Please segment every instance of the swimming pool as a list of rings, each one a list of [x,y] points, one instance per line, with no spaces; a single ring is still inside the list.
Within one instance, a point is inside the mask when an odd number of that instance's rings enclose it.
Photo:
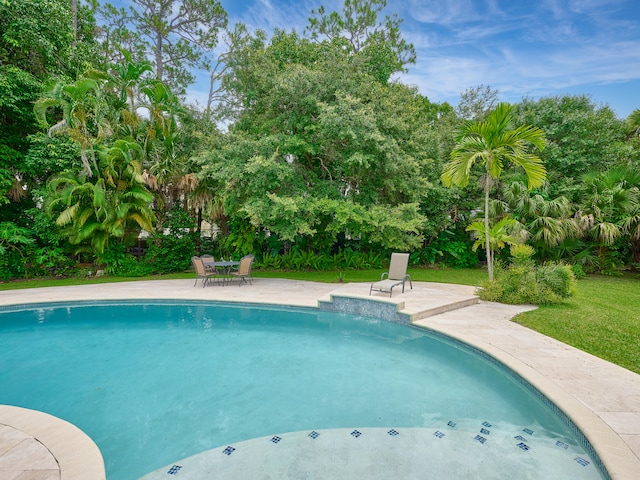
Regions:
[[[575,478],[604,478],[566,422],[514,377],[472,351],[421,330],[364,317],[357,317],[309,309],[289,309],[190,302],[134,303],[52,306],[5,312],[1,318],[0,383],[12,387],[0,389],[0,402],[44,411],[74,423],[92,437],[104,454],[109,479],[133,479],[168,463],[220,445],[282,432],[353,427],[451,428],[464,433],[470,442],[491,439],[502,433],[514,439],[508,447],[520,455],[525,469],[536,462],[536,452],[517,445],[548,441],[549,448],[567,461],[558,472],[575,471]]]

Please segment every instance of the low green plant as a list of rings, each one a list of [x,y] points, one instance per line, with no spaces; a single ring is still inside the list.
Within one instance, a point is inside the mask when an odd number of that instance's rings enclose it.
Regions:
[[[469,233],[464,230],[458,229],[458,231],[447,230],[440,233],[435,241],[429,246],[424,249],[423,256],[427,259],[429,264],[440,262],[450,267],[457,268],[475,268],[478,264],[478,255],[469,241]]]
[[[587,275],[582,266],[582,265],[578,264],[574,264],[570,266],[572,270],[576,279],[581,279],[586,277]]]
[[[574,273],[570,266],[559,264],[546,264],[536,268],[536,281],[546,288],[550,290],[556,295],[563,299],[569,298],[575,294],[576,290],[576,281]]]
[[[536,266],[533,257],[535,251],[531,246],[518,244],[511,247],[512,263],[506,267],[501,264],[496,264],[495,277],[494,281],[484,281],[478,293],[481,299],[510,304],[531,304],[540,305],[560,303],[575,294],[576,288],[576,279],[570,266],[559,264],[547,264],[540,266]]]
[[[148,258],[148,264],[152,266],[152,271],[160,274],[183,271],[189,268],[191,263],[191,257],[196,253],[195,238],[192,233],[187,233],[184,237],[178,238],[168,235],[157,235],[152,238],[145,258]]]
[[[121,242],[111,241],[107,245],[102,255],[99,255],[98,260],[98,264],[101,266],[105,273],[110,275],[115,274],[120,270],[122,265],[127,261],[127,255],[125,247]]]
[[[23,251],[35,241],[31,238],[29,230],[19,226],[12,222],[0,222],[0,280],[4,280],[22,277],[25,272],[25,263]]]
[[[61,247],[50,246],[33,249],[30,253],[29,258],[29,264],[28,271],[31,276],[66,276],[74,274],[77,270],[77,266],[75,261],[67,255]]]
[[[162,231],[154,233],[149,242],[149,247],[145,256],[154,273],[167,273],[184,271],[190,268],[192,256],[196,254],[196,242],[199,236],[194,230],[195,225],[192,218],[184,211],[180,205],[176,204],[171,210],[164,221]]]
[[[336,253],[330,256],[302,250],[292,250],[285,254],[275,254],[272,252],[265,253],[260,260],[256,263],[256,267],[266,269],[283,270],[306,271],[349,270],[359,270],[382,267],[382,257],[379,253],[354,251],[347,248]]]
[[[453,241],[443,246],[444,259],[442,260],[449,266],[455,268],[472,268],[478,265],[478,255],[472,248],[469,242],[459,241]]]

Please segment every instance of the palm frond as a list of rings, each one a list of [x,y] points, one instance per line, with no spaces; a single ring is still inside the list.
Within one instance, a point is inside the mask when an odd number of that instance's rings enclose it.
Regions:
[[[77,212],[80,207],[81,206],[77,203],[70,206],[60,213],[58,217],[54,223],[59,226],[64,226],[72,223]]]

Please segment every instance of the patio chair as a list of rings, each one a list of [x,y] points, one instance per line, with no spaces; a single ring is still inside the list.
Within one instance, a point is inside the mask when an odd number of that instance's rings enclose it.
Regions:
[[[231,278],[236,277],[239,279],[239,287],[244,281],[246,284],[247,280],[252,284],[252,279],[251,274],[252,266],[255,256],[251,254],[245,256],[240,259],[240,263],[237,270],[230,272]]]
[[[392,253],[389,270],[381,275],[380,281],[372,283],[370,289],[370,296],[373,291],[389,293],[391,298],[392,294],[393,288],[402,284],[402,293],[404,293],[405,287],[405,283],[408,279],[411,290],[412,287],[411,277],[407,273],[409,254],[405,253]]]
[[[205,269],[208,271],[219,273],[213,264],[215,260],[214,256],[209,254],[205,254],[200,256],[200,257],[204,263]]]
[[[217,275],[217,272],[206,269],[202,258],[197,256],[193,256],[191,260],[195,270],[196,274],[196,279],[194,284],[194,288],[195,287],[199,278],[202,278],[202,286],[204,287],[210,280],[213,276]]]

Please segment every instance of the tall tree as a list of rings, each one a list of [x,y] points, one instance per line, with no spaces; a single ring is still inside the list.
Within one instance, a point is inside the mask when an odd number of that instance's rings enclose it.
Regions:
[[[183,93],[185,89],[195,79],[190,69],[197,68],[209,69],[209,56],[216,45],[219,31],[227,25],[227,14],[218,0],[132,0],[133,4],[128,11],[116,9],[108,3],[104,10],[110,19],[117,38],[123,39],[138,37],[145,46],[146,54],[153,65],[156,78],[166,83],[177,93]],[[130,23],[130,32],[125,26]],[[125,46],[130,50],[132,46]]]
[[[82,77],[74,82],[69,83],[62,81],[56,82],[35,104],[36,115],[43,126],[48,126],[50,122],[48,117],[51,108],[59,108],[62,112],[61,118],[54,117],[57,122],[49,128],[49,134],[66,133],[81,146],[81,158],[85,176],[92,177],[98,168],[95,156],[94,146],[113,134],[112,128],[107,124],[106,119],[108,106],[102,97],[103,93],[98,82],[91,78]]]
[[[387,81],[391,74],[405,70],[407,65],[415,63],[416,55],[414,46],[402,38],[400,27],[402,20],[395,14],[391,16],[387,15],[381,20],[377,19],[387,4],[387,0],[345,0],[342,13],[334,11],[328,14],[323,5],[317,10],[313,10],[306,30],[313,40],[320,41],[324,40],[339,41],[345,45],[352,53],[362,55],[365,60],[365,68],[373,77],[381,81]]]
[[[489,86],[480,85],[473,88],[469,88],[461,93],[459,102],[455,108],[455,112],[461,119],[468,120],[472,120],[476,121],[485,119],[489,112],[495,108],[498,102],[498,90],[494,90]]]
[[[444,185],[449,187],[455,185],[463,187],[468,184],[472,168],[476,162],[480,162],[484,168],[484,187],[485,199],[484,203],[485,243],[489,279],[493,280],[493,262],[490,239],[489,199],[493,181],[499,179],[506,164],[512,163],[523,168],[527,176],[529,189],[541,186],[544,182],[546,175],[545,167],[538,156],[527,151],[530,144],[540,150],[544,149],[546,141],[543,131],[536,127],[525,125],[513,129],[512,122],[513,107],[506,103],[500,103],[488,116],[485,121],[465,121],[456,134],[456,145],[450,156],[450,160],[445,166],[441,178]]]
[[[429,186],[426,175],[432,165],[421,141],[426,133],[422,127],[423,99],[414,89],[395,83],[377,82],[353,60],[353,55],[344,49],[341,41],[313,42],[292,32],[277,31],[268,43],[257,37],[243,37],[240,45],[229,58],[230,64],[227,81],[231,93],[243,103],[239,121],[232,125],[228,144],[211,153],[211,160],[204,170],[219,186],[218,193],[225,198],[226,213],[238,223],[249,224],[258,230],[268,229],[274,237],[328,253],[349,238],[360,238],[363,245],[415,249],[423,239],[420,228],[426,223],[418,208]]]
[[[89,32],[93,32],[93,20],[91,12],[87,7],[80,7],[77,12],[78,26],[77,43],[73,45],[73,29],[68,0],[22,0],[18,1],[0,1],[0,204],[10,201],[29,201],[29,189],[35,187],[33,178],[28,175],[23,163],[29,147],[28,135],[38,132],[39,126],[33,111],[33,104],[42,90],[42,83],[47,81],[50,76],[74,76],[79,69],[89,67],[93,42]],[[13,215],[12,221],[19,216]]]
[[[538,100],[524,100],[515,107],[514,118],[516,124],[534,125],[543,130],[547,141],[547,148],[539,154],[554,181],[549,185],[548,192],[551,197],[565,196],[572,202],[579,201],[580,183],[581,176],[590,171],[604,171],[616,165],[620,166],[628,163],[629,149],[624,143],[627,132],[625,122],[617,118],[614,112],[608,106],[597,106],[590,97],[565,95],[542,98]]]
[[[71,0],[72,21],[73,27],[73,40],[74,46],[77,41],[78,33],[78,1],[76,0]]]

